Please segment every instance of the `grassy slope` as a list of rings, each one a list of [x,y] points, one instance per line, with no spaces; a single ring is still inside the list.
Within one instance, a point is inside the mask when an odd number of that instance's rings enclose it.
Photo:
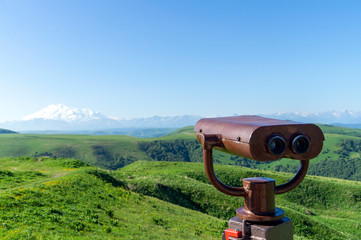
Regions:
[[[294,223],[294,231],[298,238],[303,239],[361,239],[361,183],[337,179],[308,176],[299,187],[290,192],[276,197],[277,206],[283,208]],[[224,195],[211,186],[205,176],[202,164],[196,163],[138,162],[116,171],[116,175],[132,190],[143,194],[156,197],[185,207],[203,212],[226,220],[235,215],[235,210],[243,204],[243,199]],[[216,172],[218,176],[224,183],[235,186],[239,185],[239,178],[261,176],[274,178],[278,184],[288,181],[292,176],[291,174],[263,171],[231,166],[216,166]],[[306,209],[315,214],[314,216],[308,215]]]
[[[111,172],[84,165],[81,161],[70,159],[28,158],[0,158],[0,239],[7,239],[168,239],[219,239],[221,230],[225,228],[224,222],[235,215],[235,209],[242,205],[243,199],[224,195],[211,186],[205,176],[202,164],[196,163],[137,162],[119,170]],[[337,179],[308,176],[299,187],[290,192],[276,197],[277,206],[283,208],[294,223],[295,239],[361,239],[361,183]],[[291,178],[290,174],[256,170],[240,167],[216,165],[216,173],[221,180],[230,185],[238,185],[239,178],[261,176],[274,178],[279,185]],[[310,211],[316,215],[308,215],[305,210]]]
[[[111,176],[109,172],[86,166],[80,161],[71,159],[25,158],[8,158],[0,160],[0,222],[0,239],[122,239],[219,239],[221,231],[224,227],[224,221],[153,198],[128,191],[121,187],[122,183]]]

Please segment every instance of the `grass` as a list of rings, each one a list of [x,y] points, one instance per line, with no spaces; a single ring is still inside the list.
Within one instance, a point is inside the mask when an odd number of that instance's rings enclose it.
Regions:
[[[276,196],[277,206],[283,208],[294,223],[294,231],[298,238],[303,239],[361,239],[361,183],[337,179],[308,176],[299,187],[288,193]],[[211,215],[226,220],[234,216],[236,209],[243,205],[243,199],[224,195],[210,185],[204,173],[202,164],[194,163],[139,162],[133,164],[115,172],[116,176],[122,180],[132,190],[146,195],[153,196],[166,201]],[[247,169],[247,168],[227,166],[216,166],[216,174],[224,183],[235,186],[240,186],[240,178],[259,176],[269,177],[275,179],[278,185],[289,180],[293,175],[289,174]],[[316,215],[307,215],[307,210]]]
[[[55,159],[43,157],[35,158],[0,158],[0,239],[7,239],[171,239],[218,239],[229,218],[235,216],[235,210],[243,205],[243,199],[224,195],[211,186],[206,178],[202,164],[196,163],[139,161],[116,171],[101,170],[74,159]],[[361,182],[312,176],[307,176],[300,186],[288,193],[276,196],[276,204],[285,210],[287,216],[291,218],[294,224],[295,239],[361,239]],[[288,181],[293,174],[282,173],[231,166],[215,165],[216,175],[225,183],[233,186],[240,185],[240,178],[259,176],[275,178],[277,185]],[[306,214],[311,211],[314,215]]]
[[[224,221],[216,218],[165,202],[155,198],[132,192],[123,188],[123,183],[112,176],[110,172],[88,166],[79,166],[78,160],[69,159],[29,158],[16,159],[12,158],[0,159],[1,178],[0,182],[2,187],[0,201],[0,239],[170,239],[219,239],[221,232],[224,227]],[[25,170],[31,165],[31,170]]]

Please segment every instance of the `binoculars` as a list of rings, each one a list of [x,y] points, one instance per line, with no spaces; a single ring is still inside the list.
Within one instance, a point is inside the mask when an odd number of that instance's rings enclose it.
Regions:
[[[194,127],[198,141],[202,144],[203,150],[203,160],[207,176],[211,183],[220,191],[226,194],[236,196],[241,196],[245,198],[245,206],[236,210],[237,216],[250,221],[261,222],[277,221],[283,218],[284,210],[275,207],[275,194],[279,194],[284,193],[293,189],[302,181],[306,174],[308,169],[310,159],[314,158],[321,152],[324,140],[324,136],[319,127],[313,124],[299,123],[291,121],[281,120],[248,115],[246,116],[240,116],[213,118],[205,118],[198,121]],[[301,161],[298,173],[288,182],[284,184],[276,186],[275,180],[267,178],[251,178],[243,179],[243,187],[234,187],[223,184],[214,174],[212,152],[213,148],[224,152],[233,154],[258,161],[274,161],[284,157]]]
[[[197,133],[198,141],[201,135],[216,135],[220,141],[220,146],[215,146],[216,149],[247,158],[259,161],[273,161],[282,158],[288,158],[300,160],[308,160],[317,156],[322,149],[324,137],[322,132],[319,127],[313,124],[306,124],[267,118],[256,116],[239,116],[235,117],[207,118],[198,121],[194,129]]]

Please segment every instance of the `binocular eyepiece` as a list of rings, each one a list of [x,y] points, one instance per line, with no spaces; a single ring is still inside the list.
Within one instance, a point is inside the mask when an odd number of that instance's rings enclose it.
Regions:
[[[291,142],[291,146],[290,146],[293,153],[298,154],[302,154],[307,153],[310,147],[310,141],[307,136],[303,135],[304,134],[300,134],[296,136],[295,136]],[[286,142],[281,136],[272,136],[268,142],[268,152],[274,155],[280,155],[284,153],[287,147]]]
[[[271,138],[268,143],[268,150],[271,154],[275,155],[279,155],[284,153],[286,149],[286,142],[282,137],[278,136],[275,136]]]
[[[205,118],[198,121],[195,126],[194,130],[198,133],[197,138],[201,143],[201,135],[217,135],[222,144],[214,148],[219,150],[259,161],[271,161],[283,158],[288,158],[300,160],[308,160],[317,156],[322,149],[324,138],[323,134],[319,127],[313,124],[300,123],[289,121],[267,118],[256,116],[237,116],[233,117]]]
[[[302,135],[299,135],[295,137],[292,142],[292,151],[297,154],[302,154],[306,153],[309,149],[310,145],[310,141],[309,140],[306,136]]]

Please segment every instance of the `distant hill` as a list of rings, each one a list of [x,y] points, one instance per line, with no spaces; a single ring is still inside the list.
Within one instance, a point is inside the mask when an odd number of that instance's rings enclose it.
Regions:
[[[167,136],[155,138],[140,138],[118,135],[99,136],[77,135],[59,135],[26,134],[0,135],[0,157],[15,157],[28,156],[35,157],[46,156],[53,157],[74,158],[82,160],[90,164],[109,169],[118,169],[139,160],[158,161],[202,162],[202,151],[201,146],[196,139],[193,127],[185,127],[177,130]],[[310,161],[309,174],[330,177],[336,177],[345,179],[361,181],[361,130],[327,125],[319,125],[325,134],[326,139],[322,153],[316,158]],[[300,162],[289,158],[271,162],[259,162],[216,151],[214,153],[214,162],[223,164],[243,166],[251,168],[277,171],[284,172],[296,172]]]
[[[81,130],[57,131],[45,131],[47,130],[42,131],[38,130],[38,131],[34,130],[30,131],[22,131],[22,133],[39,134],[65,134],[88,135],[125,135],[137,137],[142,138],[146,138],[159,137],[167,135],[171,133],[177,129],[178,128],[126,128],[122,129],[116,129],[94,130],[87,130],[79,131]]]
[[[337,126],[351,128],[356,128],[360,129],[361,127],[361,123],[355,124],[351,124],[337,123],[332,124]]]
[[[13,134],[17,133],[17,132],[10,130],[0,128],[0,134]]]
[[[168,137],[171,136],[179,137],[180,136],[189,136],[187,137],[191,136],[194,137],[195,135],[194,130],[194,126],[188,126],[186,127],[185,127],[178,129],[167,135]]]

